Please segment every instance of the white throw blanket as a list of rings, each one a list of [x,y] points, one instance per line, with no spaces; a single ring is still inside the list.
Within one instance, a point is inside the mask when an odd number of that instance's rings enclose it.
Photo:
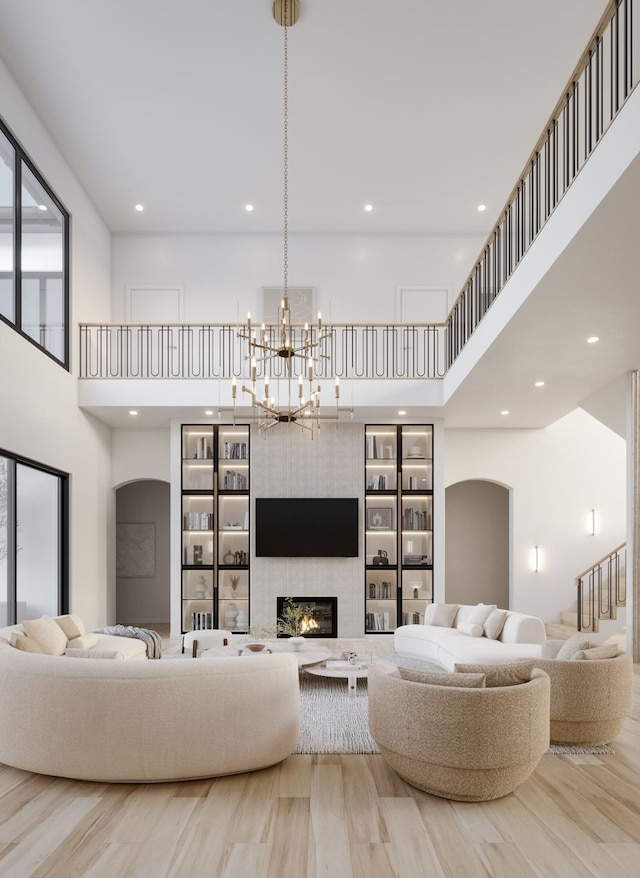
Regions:
[[[161,658],[162,651],[161,640],[160,636],[153,630],[133,626],[117,625],[94,629],[94,633],[120,636],[136,638],[145,642],[147,650],[147,655],[149,659],[157,659]]]

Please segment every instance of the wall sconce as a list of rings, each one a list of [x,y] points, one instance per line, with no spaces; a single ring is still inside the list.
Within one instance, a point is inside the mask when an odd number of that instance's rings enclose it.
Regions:
[[[538,545],[535,545],[532,551],[532,566],[533,572],[539,572],[540,566],[540,550]]]
[[[587,531],[589,536],[594,536],[596,532],[596,513],[593,507],[589,512],[587,518]]]

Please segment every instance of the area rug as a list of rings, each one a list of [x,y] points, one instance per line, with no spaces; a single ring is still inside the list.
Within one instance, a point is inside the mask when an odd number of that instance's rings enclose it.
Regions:
[[[299,740],[294,753],[300,754],[379,754],[375,741],[369,735],[367,680],[358,680],[356,695],[350,696],[347,689],[347,681],[343,679],[324,678],[302,673],[300,677],[301,721]],[[586,746],[577,746],[552,744],[547,751],[547,755],[615,755],[615,751],[610,745]],[[385,661],[391,657],[385,656]],[[424,668],[424,662],[419,665]]]

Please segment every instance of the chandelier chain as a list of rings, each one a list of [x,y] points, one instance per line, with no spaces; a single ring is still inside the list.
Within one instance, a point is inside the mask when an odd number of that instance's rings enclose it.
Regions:
[[[284,0],[284,80],[283,91],[284,149],[283,156],[284,160],[283,191],[284,214],[283,231],[283,266],[284,298],[288,296],[288,19],[288,0]]]

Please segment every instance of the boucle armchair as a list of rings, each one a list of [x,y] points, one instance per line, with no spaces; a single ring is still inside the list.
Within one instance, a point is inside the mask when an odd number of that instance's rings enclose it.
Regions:
[[[396,667],[380,662],[369,667],[369,721],[370,731],[384,759],[407,782],[433,795],[460,801],[481,801],[495,799],[510,793],[532,773],[549,745],[549,677],[543,672],[534,669],[530,682],[493,688],[464,688],[415,682],[402,679]]]
[[[552,742],[575,744],[602,744],[613,740],[619,733],[631,707],[633,666],[631,654],[623,653],[616,657],[597,660],[573,660],[537,659],[535,665],[549,675],[551,682],[550,715],[550,736]]]

